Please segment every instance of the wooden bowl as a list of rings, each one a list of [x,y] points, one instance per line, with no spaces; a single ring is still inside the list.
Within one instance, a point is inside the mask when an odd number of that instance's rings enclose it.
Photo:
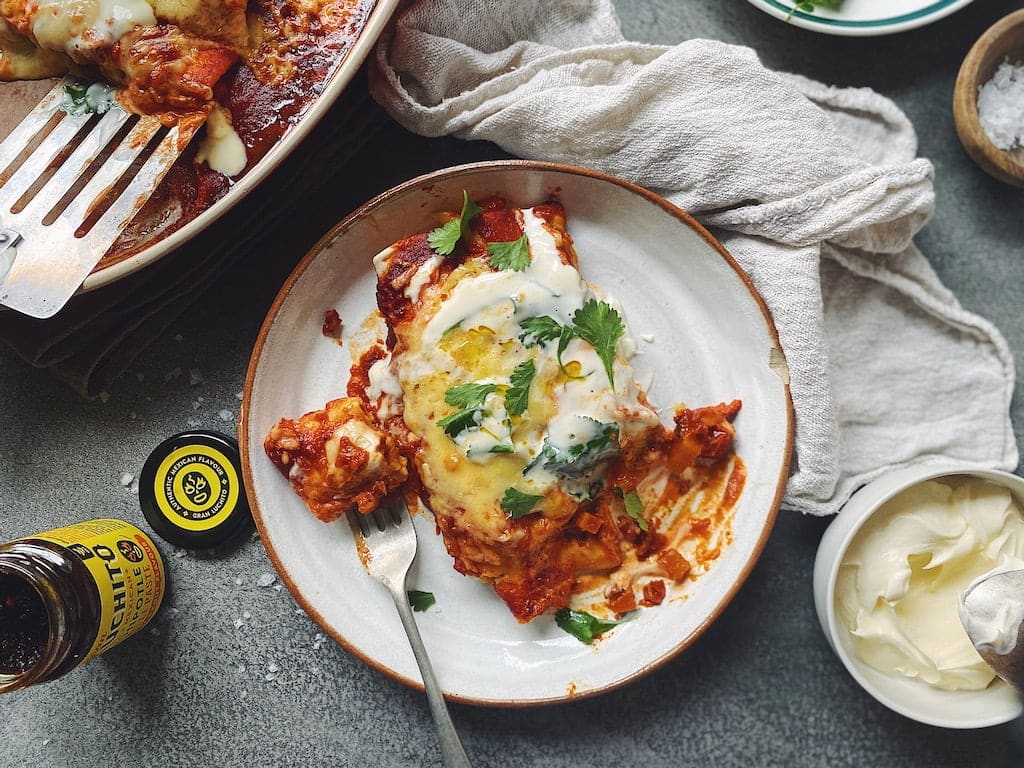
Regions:
[[[1024,64],[1024,8],[1007,15],[987,30],[975,43],[961,65],[954,88],[953,106],[955,123],[958,135],[967,153],[981,168],[994,177],[1008,183],[1024,187],[1024,148],[1018,147],[1011,150],[1001,150],[993,144],[986,134],[979,120],[977,101],[979,88],[991,79],[999,65],[1008,59],[1011,64]]]

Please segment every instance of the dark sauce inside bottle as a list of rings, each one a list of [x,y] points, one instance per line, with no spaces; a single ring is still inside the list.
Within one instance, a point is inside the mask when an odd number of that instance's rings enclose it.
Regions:
[[[21,674],[39,662],[46,648],[50,631],[47,609],[40,595],[31,585],[21,578],[12,574],[0,573],[0,674]]]

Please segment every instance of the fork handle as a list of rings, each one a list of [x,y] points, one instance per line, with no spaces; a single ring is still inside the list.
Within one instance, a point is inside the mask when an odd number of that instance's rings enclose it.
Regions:
[[[456,731],[433,670],[410,606],[404,584],[392,586],[391,592],[420,671],[433,720],[445,768],[473,768]]]

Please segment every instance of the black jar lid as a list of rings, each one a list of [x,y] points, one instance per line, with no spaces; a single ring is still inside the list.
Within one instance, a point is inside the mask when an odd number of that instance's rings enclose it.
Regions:
[[[143,513],[155,532],[169,543],[188,549],[207,549],[215,547],[234,538],[252,526],[252,518],[241,477],[239,449],[236,440],[219,432],[197,430],[174,435],[158,445],[145,462],[139,480],[139,501]]]

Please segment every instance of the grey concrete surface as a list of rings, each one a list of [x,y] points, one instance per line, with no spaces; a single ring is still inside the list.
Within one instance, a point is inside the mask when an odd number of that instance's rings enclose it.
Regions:
[[[58,682],[0,697],[0,766],[392,766],[440,764],[423,695],[395,684],[322,637],[284,589],[257,586],[259,575],[273,571],[257,538],[252,537],[214,556],[177,553],[165,545],[171,584],[164,608],[150,629]],[[478,766],[926,766],[998,765],[1008,759],[1009,726],[959,733],[916,724],[876,704],[848,677],[825,643],[813,613],[810,576],[815,547],[828,522],[783,510],[760,563],[727,611],[689,651],[653,674],[615,693],[564,705],[505,711],[457,705],[451,709],[468,751]],[[304,251],[333,223],[370,196],[422,171],[503,154],[491,145],[421,139],[383,121],[358,161],[336,169],[316,147],[318,133],[272,179],[287,227],[257,234],[251,258],[205,293],[165,337],[144,352],[104,400],[86,402],[0,347],[0,541],[99,514],[142,522],[133,488],[120,485],[122,472],[137,474],[150,449],[166,435],[196,426],[233,431],[251,345],[275,292]],[[619,0],[626,36],[660,44],[705,36],[753,46],[767,65],[840,85],[867,85],[896,100],[920,133],[920,153],[936,164],[937,215],[917,240],[939,274],[966,307],[989,318],[1004,332],[1018,360],[1024,349],[1024,317],[1019,309],[1019,288],[1024,282],[1024,192],[988,179],[962,152],[954,132],[950,104],[956,69],[973,41],[994,20],[1021,5],[1009,0],[981,0],[935,25],[888,38],[846,39],[817,35],[772,19],[742,0]],[[1013,417],[1020,440],[1021,400],[1013,400]],[[190,383],[193,368],[203,381]]]

